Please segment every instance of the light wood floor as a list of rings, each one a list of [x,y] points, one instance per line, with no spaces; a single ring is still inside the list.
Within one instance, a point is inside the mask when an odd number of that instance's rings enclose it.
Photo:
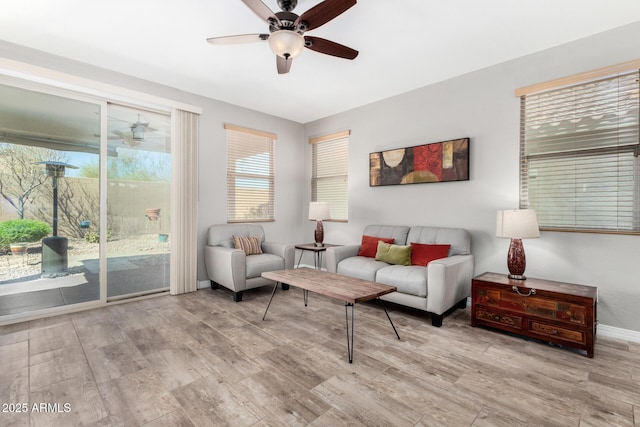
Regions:
[[[66,426],[81,425],[108,426],[267,426],[290,425],[335,426],[503,426],[529,425],[550,426],[630,426],[640,423],[640,344],[598,337],[593,360],[573,351],[470,326],[469,307],[446,317],[442,328],[433,328],[426,316],[393,306],[389,312],[403,340],[397,340],[380,306],[371,304],[356,305],[354,364],[347,363],[344,306],[311,293],[309,307],[303,307],[302,290],[277,291],[266,321],[261,320],[271,289],[246,292],[242,302],[234,303],[228,290],[204,290],[177,297],[167,296],[0,328],[0,401],[5,412],[10,404],[26,403],[27,413],[0,412],[0,426]]]

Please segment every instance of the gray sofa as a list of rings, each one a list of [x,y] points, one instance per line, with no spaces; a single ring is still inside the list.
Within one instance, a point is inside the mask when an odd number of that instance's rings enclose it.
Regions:
[[[326,252],[326,263],[328,271],[348,276],[390,285],[397,287],[397,291],[380,298],[384,300],[425,311],[430,313],[433,326],[441,327],[444,313],[455,307],[465,308],[467,298],[470,294],[472,277],[474,268],[474,257],[470,251],[470,235],[465,229],[421,226],[368,225],[364,230],[363,235],[394,239],[396,245],[408,245],[412,243],[433,244],[451,244],[448,257],[432,261],[426,266],[414,266],[392,265],[367,257],[357,256],[361,245],[351,245],[328,248]]]
[[[207,244],[204,249],[204,260],[207,273],[212,289],[216,289],[220,285],[229,289],[234,292],[234,301],[238,302],[242,300],[243,291],[275,283],[261,277],[262,272],[293,268],[295,253],[294,245],[270,242],[266,242],[263,227],[257,224],[218,224],[209,226]],[[262,254],[247,256],[243,250],[234,248],[233,235],[244,237],[258,236],[261,242]],[[282,285],[283,289],[287,289],[288,285]]]

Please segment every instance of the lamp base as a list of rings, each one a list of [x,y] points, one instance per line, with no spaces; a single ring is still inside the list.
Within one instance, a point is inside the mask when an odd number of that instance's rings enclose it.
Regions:
[[[316,226],[314,234],[315,240],[315,244],[318,248],[323,246],[324,232],[322,220],[317,220],[316,222]]]
[[[524,275],[526,264],[526,259],[523,245],[521,239],[513,238],[511,239],[507,259],[507,264],[509,272],[509,279],[524,280],[526,279]]]

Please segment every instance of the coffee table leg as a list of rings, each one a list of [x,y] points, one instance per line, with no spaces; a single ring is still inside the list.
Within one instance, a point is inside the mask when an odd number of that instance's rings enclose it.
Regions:
[[[386,307],[382,299],[379,299],[380,303],[381,303],[385,313],[398,339],[400,339],[399,335],[388,313],[386,309]]]
[[[350,303],[345,303],[346,328],[347,334],[347,338],[348,358],[350,364],[353,360],[354,342],[354,304]],[[351,307],[351,322],[349,322],[349,317],[348,308]],[[349,323],[352,323],[350,328]]]
[[[273,290],[269,301],[262,319],[264,321],[266,317],[266,315],[272,301],[274,295],[276,291],[279,284],[279,282],[275,282]]]

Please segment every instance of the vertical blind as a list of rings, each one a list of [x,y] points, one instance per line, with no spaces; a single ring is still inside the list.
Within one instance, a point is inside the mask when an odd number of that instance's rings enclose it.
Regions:
[[[274,166],[274,142],[278,136],[273,134],[226,124],[227,139],[227,219],[228,223],[242,222],[274,221],[274,195],[275,191]]]
[[[639,164],[638,160],[639,134],[639,72],[633,71],[628,73],[521,96],[521,146],[520,201],[521,207],[535,209],[541,228],[552,229],[615,232],[640,232],[639,207]]]
[[[348,142],[350,130],[313,139],[309,141],[312,146],[312,162],[311,201],[329,202],[331,220],[342,221],[348,221]]]
[[[186,111],[173,109],[172,116],[172,150],[176,168],[172,175],[172,197],[171,201],[172,219],[170,281],[170,291],[172,295],[180,294],[197,290],[197,268],[198,234],[197,230],[198,194],[198,129],[199,115]]]

